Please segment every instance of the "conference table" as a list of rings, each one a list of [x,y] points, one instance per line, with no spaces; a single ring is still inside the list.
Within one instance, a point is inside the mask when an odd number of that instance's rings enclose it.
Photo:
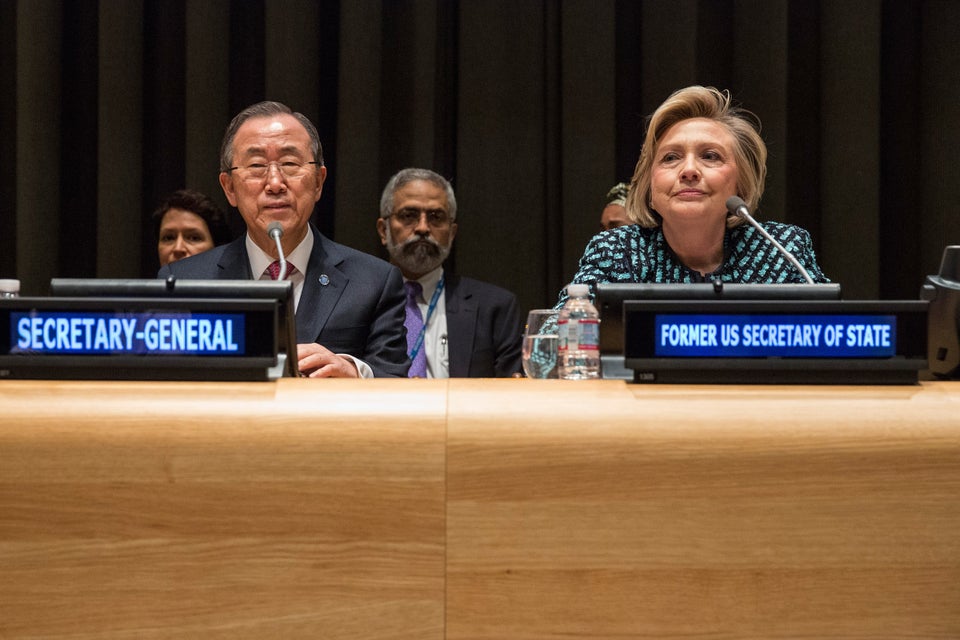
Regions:
[[[717,638],[960,638],[960,381],[928,381],[906,386],[636,385],[614,380],[281,380],[269,382],[0,381],[0,638],[87,639],[225,638],[424,639]]]

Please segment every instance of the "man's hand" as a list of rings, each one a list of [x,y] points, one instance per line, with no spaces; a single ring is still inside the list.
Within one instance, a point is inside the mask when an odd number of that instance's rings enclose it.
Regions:
[[[355,363],[351,359],[336,355],[326,348],[316,343],[297,344],[298,366],[301,375],[312,378],[331,377],[358,378],[359,374]]]

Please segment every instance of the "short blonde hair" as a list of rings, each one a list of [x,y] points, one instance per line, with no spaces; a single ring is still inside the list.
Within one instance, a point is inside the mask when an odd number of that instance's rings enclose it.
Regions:
[[[650,208],[652,169],[655,155],[660,141],[669,128],[681,121],[693,118],[708,118],[724,126],[735,139],[734,154],[737,167],[737,195],[746,202],[751,211],[755,209],[762,196],[766,174],[767,148],[760,135],[760,121],[753,113],[732,105],[730,93],[711,87],[691,86],[676,91],[661,104],[650,118],[643,147],[632,178],[626,205],[627,215],[643,227],[653,228],[660,225],[660,217]],[[745,222],[743,218],[728,215],[727,226],[734,227]]]

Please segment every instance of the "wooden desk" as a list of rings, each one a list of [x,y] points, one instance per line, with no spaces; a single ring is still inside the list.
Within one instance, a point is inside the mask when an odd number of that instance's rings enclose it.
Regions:
[[[803,387],[635,386],[616,381],[451,380],[281,381],[274,383],[110,383],[3,381],[0,387],[0,638],[510,638],[960,638],[960,383],[926,383],[913,387]]]
[[[287,380],[275,383],[128,383],[2,382],[0,390],[0,638],[442,638],[444,585],[444,454],[446,382],[422,381],[417,389],[405,383]]]

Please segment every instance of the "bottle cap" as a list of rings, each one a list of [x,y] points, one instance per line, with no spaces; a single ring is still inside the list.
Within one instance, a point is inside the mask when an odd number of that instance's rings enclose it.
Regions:
[[[20,288],[20,281],[17,279],[0,279],[0,293],[7,294],[19,294]]]
[[[569,284],[567,287],[567,293],[569,297],[585,297],[589,295],[589,286],[586,284]]]

